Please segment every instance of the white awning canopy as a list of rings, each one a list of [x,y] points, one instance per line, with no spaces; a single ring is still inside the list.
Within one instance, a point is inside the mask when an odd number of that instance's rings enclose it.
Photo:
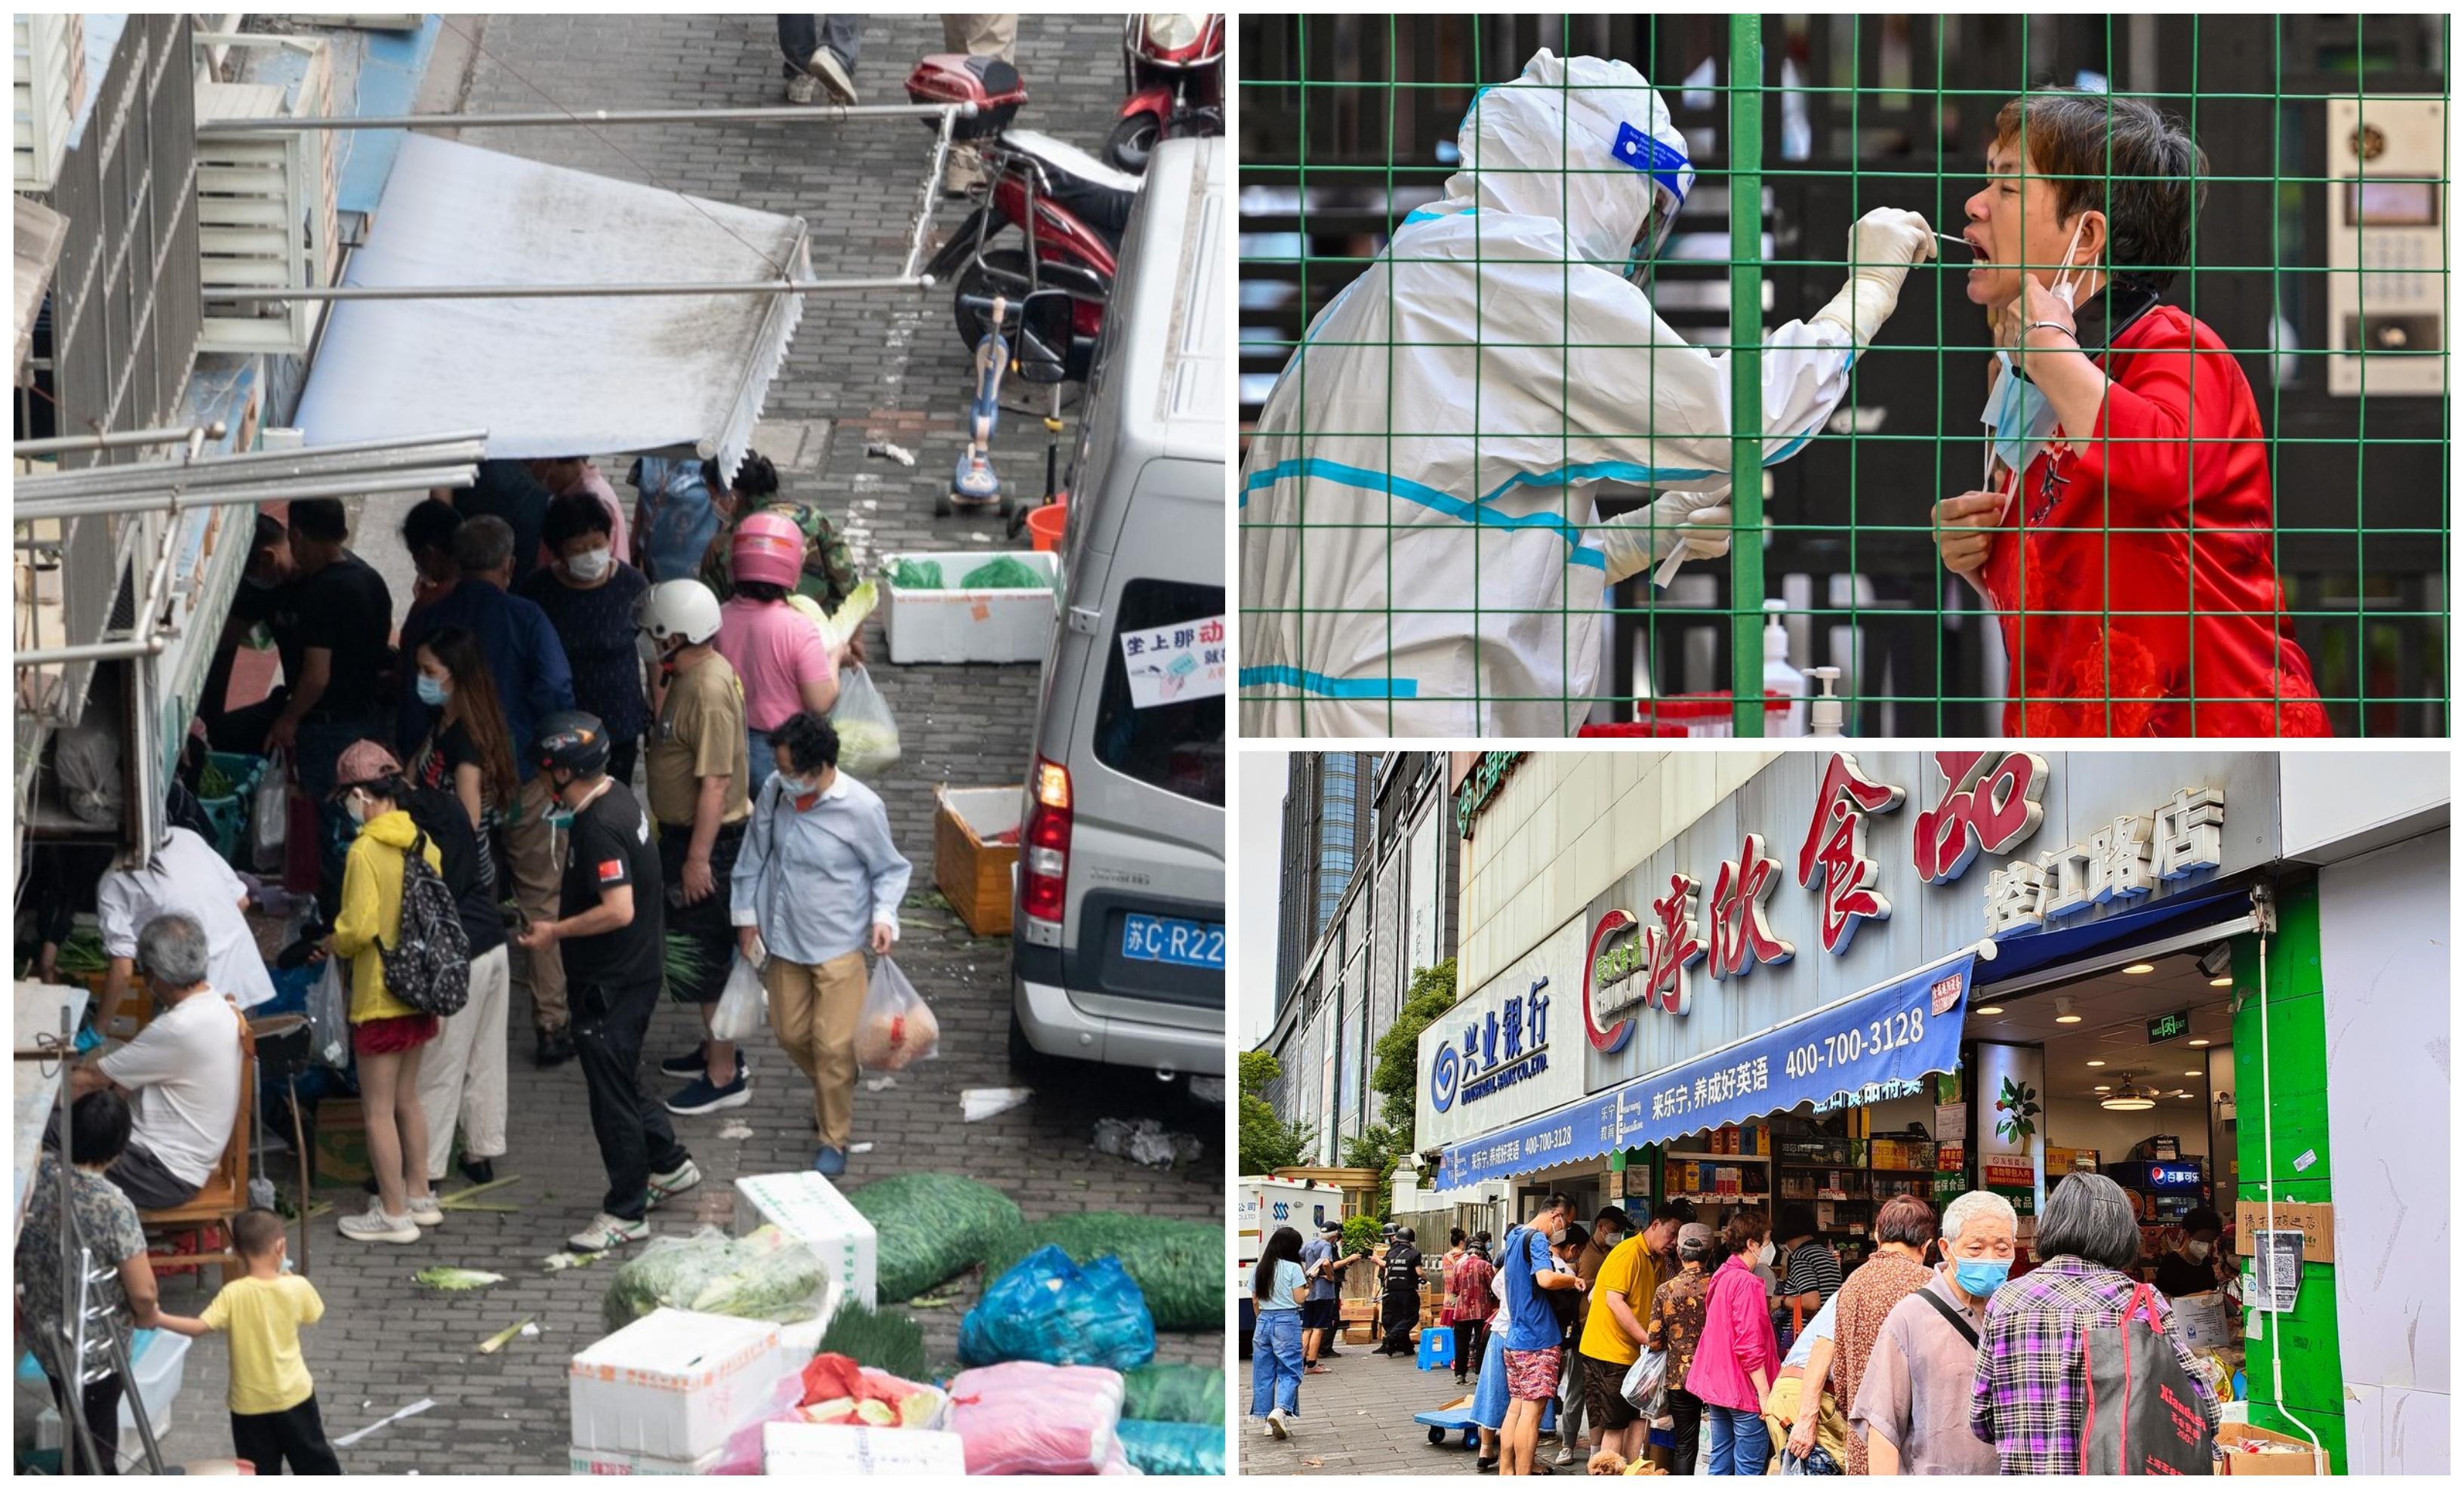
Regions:
[[[623,295],[625,287],[811,279],[805,222],[606,178],[418,134],[404,140],[366,246],[350,260],[345,284],[385,290],[457,286],[451,297],[345,300],[334,306],[297,416],[310,445],[350,442],[442,429],[485,428],[490,457],[517,458],[691,447],[735,469],[803,311],[800,292]],[[610,296],[490,297],[471,289],[607,284]]]
[[[65,242],[68,220],[43,204],[21,195],[15,197],[13,244],[14,271],[13,307],[15,339],[12,376],[17,387],[32,384],[31,352],[34,325]]]

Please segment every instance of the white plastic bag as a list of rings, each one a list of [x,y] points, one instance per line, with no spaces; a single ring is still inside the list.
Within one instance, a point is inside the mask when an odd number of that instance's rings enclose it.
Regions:
[[[278,875],[285,867],[289,811],[289,788],[286,762],[278,750],[270,756],[256,785],[251,807],[250,834],[251,864],[259,874]]]
[[[345,960],[329,954],[323,962],[323,970],[309,991],[306,1011],[310,1026],[313,1056],[323,1063],[339,1070],[349,1065],[350,1027],[348,1022],[349,991],[346,984]]]
[[[712,1038],[726,1042],[739,1042],[755,1038],[767,1024],[766,989],[757,967],[739,951],[733,959],[730,974],[713,1015],[710,1031]]]
[[[1657,1416],[1657,1401],[1665,1374],[1666,1357],[1664,1351],[1643,1349],[1624,1377],[1620,1391],[1626,1401],[1645,1415]]]
[[[869,1070],[896,1071],[937,1055],[938,1025],[930,1008],[888,956],[875,961],[854,1037],[854,1050],[859,1065]]]
[[[863,666],[849,665],[839,671],[839,694],[828,717],[840,739],[839,767],[863,779],[896,764],[901,754],[897,725],[883,697]]]

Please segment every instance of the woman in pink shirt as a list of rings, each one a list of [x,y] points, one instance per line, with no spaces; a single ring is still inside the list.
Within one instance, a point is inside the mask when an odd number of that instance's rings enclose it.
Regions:
[[[1763,1283],[1752,1268],[1768,1233],[1768,1213],[1757,1208],[1744,1208],[1728,1220],[1720,1236],[1727,1257],[1715,1272],[1706,1300],[1703,1329],[1683,1388],[1702,1401],[1710,1431],[1709,1476],[1761,1476],[1771,1459],[1771,1443],[1760,1412],[1781,1361]]]
[[[721,623],[715,645],[738,675],[744,698],[748,738],[749,789],[757,794],[777,767],[768,732],[802,711],[827,714],[838,695],[837,657],[812,620],[784,602],[802,573],[803,535],[791,520],[770,513],[758,513],[742,521],[733,537],[730,556],[736,593],[721,609]]]

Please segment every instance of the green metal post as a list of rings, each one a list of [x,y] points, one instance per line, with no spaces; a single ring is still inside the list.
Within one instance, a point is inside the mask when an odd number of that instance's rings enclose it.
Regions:
[[[1764,734],[1762,630],[1763,611],[1763,420],[1760,356],[1762,338],[1762,102],[1763,55],[1760,13],[1732,14],[1730,38],[1729,192],[1731,260],[1729,272],[1732,471],[1731,505],[1736,529],[1730,556],[1734,735],[1757,739]]]

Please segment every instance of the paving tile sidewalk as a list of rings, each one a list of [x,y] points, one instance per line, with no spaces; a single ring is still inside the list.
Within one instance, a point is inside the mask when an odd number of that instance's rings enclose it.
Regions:
[[[1259,1420],[1248,1415],[1252,1398],[1254,1361],[1243,1361],[1232,1411],[1238,1420],[1239,1468],[1243,1475],[1321,1474],[1441,1476],[1474,1476],[1473,1454],[1461,1446],[1461,1434],[1450,1435],[1443,1447],[1430,1444],[1427,1429],[1412,1420],[1416,1413],[1445,1406],[1471,1389],[1456,1385],[1451,1369],[1420,1370],[1412,1360],[1375,1356],[1371,1345],[1346,1345],[1340,1357],[1328,1363],[1329,1374],[1305,1377],[1301,1387],[1301,1416],[1285,1442],[1264,1437]],[[1553,1454],[1553,1438],[1543,1443]]]

